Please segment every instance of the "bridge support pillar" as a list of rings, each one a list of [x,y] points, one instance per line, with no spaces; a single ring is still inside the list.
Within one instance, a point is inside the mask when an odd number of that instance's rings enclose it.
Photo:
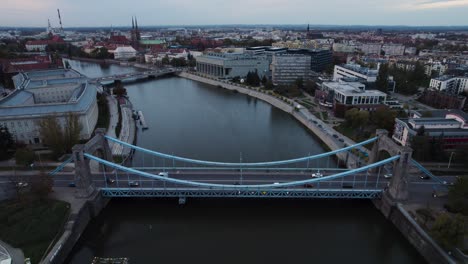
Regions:
[[[92,177],[89,164],[89,160],[86,160],[84,155],[86,147],[82,144],[78,144],[80,145],[76,145],[72,148],[73,158],[75,165],[75,177],[77,190],[74,195],[78,198],[88,198],[95,192],[95,187],[92,181]]]
[[[95,139],[96,137],[98,141],[97,144],[101,147],[103,156],[102,158],[108,161],[113,161],[112,151],[111,151],[108,140],[105,137],[106,130],[103,128],[97,128],[95,131]]]
[[[407,200],[409,195],[408,186],[409,186],[408,181],[409,164],[410,164],[412,153],[412,149],[408,147],[402,147],[399,153],[400,159],[396,163],[393,168],[393,176],[390,182],[389,191],[391,197],[395,200],[400,201]]]
[[[402,201],[408,199],[408,172],[412,154],[412,149],[408,147],[404,147],[397,144],[392,139],[388,137],[388,131],[383,129],[378,129],[376,132],[378,139],[373,146],[369,158],[369,164],[376,163],[381,159],[380,154],[381,151],[387,151],[391,156],[400,155],[399,159],[393,162],[392,180],[391,178],[387,191],[389,198],[395,201]],[[377,169],[376,168],[369,170],[373,173],[377,173]],[[381,174],[386,173],[381,171]]]

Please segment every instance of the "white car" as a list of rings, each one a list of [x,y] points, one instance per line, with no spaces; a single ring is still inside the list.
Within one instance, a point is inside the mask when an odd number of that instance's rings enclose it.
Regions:
[[[18,188],[23,188],[28,186],[28,183],[26,182],[18,182],[17,185]]]
[[[166,177],[166,179],[169,175],[168,172],[161,172],[157,175],[159,176]]]
[[[319,172],[315,173],[314,173],[310,176],[313,178],[318,178],[323,177],[323,174]]]
[[[388,179],[392,178],[393,175],[391,174],[386,174],[385,173],[384,178]]]

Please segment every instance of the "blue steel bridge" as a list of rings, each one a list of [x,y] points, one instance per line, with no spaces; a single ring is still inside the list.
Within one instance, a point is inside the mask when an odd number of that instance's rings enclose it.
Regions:
[[[67,162],[75,162],[75,179],[79,197],[91,196],[96,191],[100,191],[104,197],[177,197],[183,200],[188,197],[234,197],[279,198],[347,198],[370,199],[380,198],[385,190],[396,200],[405,200],[408,195],[408,166],[411,161],[411,149],[397,145],[387,137],[386,131],[378,131],[377,136],[357,144],[325,153],[286,160],[248,163],[244,162],[221,162],[192,159],[154,151],[130,144],[111,137],[105,136],[103,130],[98,130],[95,136],[88,143],[74,146],[72,157],[66,162],[51,173],[53,175],[59,172]],[[113,162],[109,142],[120,144],[134,152],[141,152],[141,158],[151,162],[154,166],[140,167],[131,167]],[[373,144],[367,164],[363,160],[362,165],[354,168],[341,168],[330,164],[336,164],[335,160],[342,160],[345,165],[352,149],[359,149],[368,144]],[[389,154],[384,159],[378,159],[383,149]]]

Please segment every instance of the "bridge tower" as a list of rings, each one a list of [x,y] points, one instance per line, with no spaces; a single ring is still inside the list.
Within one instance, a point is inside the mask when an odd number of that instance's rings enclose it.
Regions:
[[[383,150],[389,153],[391,156],[400,155],[400,158],[393,163],[392,178],[388,187],[387,193],[393,201],[403,201],[408,199],[408,174],[413,150],[408,147],[401,146],[388,137],[388,131],[383,129],[378,129],[376,132],[378,139],[373,145],[369,159],[369,164],[378,162]]]
[[[95,191],[95,187],[92,181],[92,177],[90,165],[90,161],[84,157],[84,152],[92,154],[96,152],[105,160],[112,161],[112,153],[109,146],[107,139],[104,137],[105,133],[105,128],[98,128],[95,132],[95,136],[89,140],[86,144],[79,144],[75,145],[72,149],[72,153],[75,166],[75,174],[76,184],[75,182],[77,188],[76,195],[79,198],[87,198],[91,196]]]

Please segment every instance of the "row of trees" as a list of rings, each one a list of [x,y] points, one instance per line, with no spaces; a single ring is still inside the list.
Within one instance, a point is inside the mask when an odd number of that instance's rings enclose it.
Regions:
[[[395,66],[389,68],[388,64],[383,64],[380,66],[376,82],[375,84],[378,89],[384,92],[387,92],[388,86],[388,82],[389,76],[393,76],[393,79],[396,83],[396,91],[403,94],[415,94],[419,87],[427,87],[429,83],[430,78],[425,74],[425,69],[423,64],[416,62],[414,70],[409,70],[399,69]]]
[[[80,136],[80,132],[82,128],[81,124],[78,116],[72,113],[68,113],[62,120],[64,121],[62,122],[56,117],[48,117],[40,121],[39,126],[39,130],[43,143],[51,149],[55,159],[66,153],[70,153],[72,148],[75,144],[79,143]]]

